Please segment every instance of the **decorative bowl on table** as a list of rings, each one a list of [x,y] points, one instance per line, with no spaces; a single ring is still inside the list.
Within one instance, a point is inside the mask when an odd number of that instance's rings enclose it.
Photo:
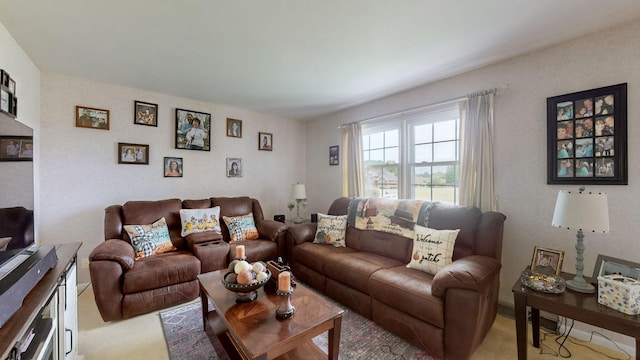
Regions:
[[[566,283],[563,277],[553,275],[549,275],[541,274],[533,272],[529,269],[525,269],[521,274],[521,283],[526,286],[534,290],[547,293],[555,294],[559,294],[564,292],[566,287]]]
[[[248,283],[238,283],[237,279],[238,275],[234,271],[230,271],[225,274],[222,279],[222,283],[225,288],[237,294],[236,302],[240,303],[254,301],[257,297],[257,290],[270,280],[271,276],[271,272],[265,268],[264,270],[265,275],[258,277],[259,274],[253,273],[253,279]]]

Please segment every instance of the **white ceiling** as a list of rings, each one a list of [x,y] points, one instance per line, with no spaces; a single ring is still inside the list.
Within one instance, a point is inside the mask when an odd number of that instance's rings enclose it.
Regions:
[[[57,73],[299,119],[313,118],[560,42],[640,18],[640,1],[634,0],[447,0],[154,0],[0,0],[0,20],[41,71]]]

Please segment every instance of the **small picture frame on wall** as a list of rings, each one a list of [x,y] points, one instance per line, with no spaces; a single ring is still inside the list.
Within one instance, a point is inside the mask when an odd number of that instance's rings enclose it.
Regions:
[[[227,118],[226,132],[228,137],[242,138],[242,120],[237,119]]]
[[[534,250],[531,266],[531,272],[546,275],[554,275],[559,276],[561,272],[564,255],[564,251],[557,250],[536,246]]]
[[[109,120],[109,110],[93,108],[84,106],[76,106],[76,127],[90,128],[95,129],[105,130],[109,130],[110,123]]]
[[[571,184],[624,185],[628,184],[627,158],[627,83],[547,98],[548,165],[547,184]]]
[[[183,158],[177,157],[165,157],[163,162],[164,166],[164,177],[183,177]]]
[[[157,120],[158,105],[152,103],[137,101],[136,99],[134,107],[134,124],[140,125],[144,125],[158,127]]]
[[[196,150],[205,151],[210,151],[211,125],[211,114],[189,110],[181,109],[176,109],[176,125],[175,148],[178,149]]]
[[[339,165],[339,146],[330,146],[329,149],[329,164],[330,166]]]
[[[242,159],[240,158],[227,158],[226,161],[226,165],[227,177],[242,177],[243,166],[242,165]]]
[[[273,143],[272,144],[273,138],[273,133],[259,132],[258,141],[259,141],[258,148],[260,150],[268,151],[272,151]]]
[[[9,92],[14,95],[16,94],[16,83],[13,79],[9,78],[8,87]]]
[[[118,143],[118,164],[134,164],[149,165],[149,145],[138,144],[124,143]]]
[[[33,161],[33,136],[0,136],[0,161]]]

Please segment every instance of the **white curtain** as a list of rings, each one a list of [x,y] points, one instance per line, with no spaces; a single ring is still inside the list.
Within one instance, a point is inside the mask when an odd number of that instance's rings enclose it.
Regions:
[[[496,90],[488,90],[469,95],[466,108],[461,114],[461,165],[460,188],[460,204],[479,207],[482,211],[498,211],[498,205],[494,182],[493,149],[494,105],[494,97]]]
[[[342,125],[342,147],[343,151],[342,172],[342,195],[352,197],[361,197],[364,193],[364,175],[363,157],[362,140],[361,125],[357,123]]]

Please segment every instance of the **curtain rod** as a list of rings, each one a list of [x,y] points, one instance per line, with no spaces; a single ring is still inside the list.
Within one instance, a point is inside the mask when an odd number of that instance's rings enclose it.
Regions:
[[[462,101],[468,99],[469,96],[475,96],[484,94],[495,93],[506,90],[510,89],[510,83],[499,87],[481,90],[471,93],[466,96],[462,96],[457,98],[446,100],[431,104],[412,108],[399,111],[376,116],[369,118],[339,125],[338,128],[342,128],[352,124],[360,123],[364,123],[384,117],[397,115],[401,115],[404,113],[413,111],[422,110],[451,103]]]

